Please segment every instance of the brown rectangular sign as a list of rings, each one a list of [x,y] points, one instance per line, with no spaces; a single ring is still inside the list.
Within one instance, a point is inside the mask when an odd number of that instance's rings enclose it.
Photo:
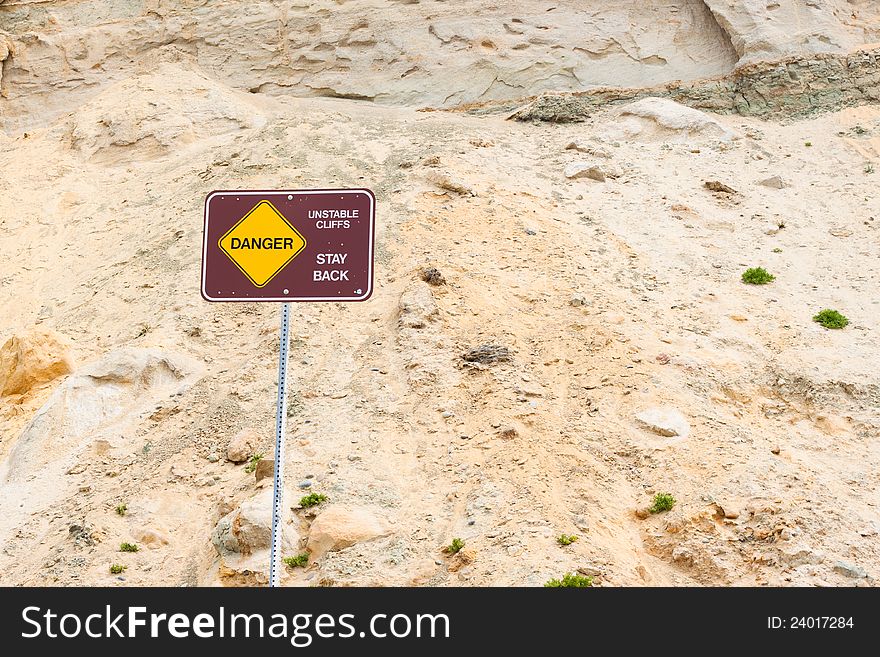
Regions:
[[[372,295],[375,197],[368,189],[329,189],[325,190],[256,191],[250,190],[214,191],[206,198],[205,206],[201,293],[207,301],[364,301]]]

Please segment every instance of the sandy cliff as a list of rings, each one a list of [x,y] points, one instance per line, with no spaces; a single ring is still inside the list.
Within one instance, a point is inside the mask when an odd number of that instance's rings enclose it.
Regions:
[[[603,585],[873,585],[880,572],[880,380],[877,375],[880,272],[880,113],[876,54],[880,9],[875,1],[726,1],[488,3],[478,2],[134,2],[0,2],[0,380],[0,578],[5,584],[250,585],[265,582],[266,486],[241,458],[271,451],[279,309],[273,304],[207,304],[198,292],[203,200],[212,189],[369,186],[378,199],[376,292],[367,304],[299,304],[293,322],[287,477],[290,507],[310,491],[330,498],[313,509],[288,509],[285,541],[291,553],[311,551],[310,565],[285,571],[285,585],[534,585],[579,569]],[[844,330],[827,330],[811,319],[822,308],[837,308],[851,320]],[[776,276],[766,287],[742,284],[742,271],[760,265]],[[673,493],[678,503],[667,513],[642,513],[657,492]],[[467,547],[455,558],[440,550],[457,536]],[[580,538],[565,548],[556,542],[563,532]],[[138,553],[119,552],[121,542],[138,543]]]

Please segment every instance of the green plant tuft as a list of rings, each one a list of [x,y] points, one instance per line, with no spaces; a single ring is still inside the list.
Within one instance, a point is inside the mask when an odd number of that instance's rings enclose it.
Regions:
[[[806,141],[804,145],[806,146],[804,147],[811,147],[812,145],[811,141]]]
[[[571,535],[561,534],[557,539],[558,543],[563,546],[567,546],[578,540],[578,535]]]
[[[872,164],[866,164],[864,168],[864,173],[867,174],[873,174],[875,170]]]
[[[137,544],[127,543],[129,542],[122,542],[119,548],[121,552],[138,552],[139,548]]]
[[[849,320],[842,314],[836,310],[830,309],[824,309],[813,317],[813,321],[817,322],[824,327],[828,329],[841,329],[845,327],[849,324]]]
[[[112,564],[109,568],[110,573],[115,575],[116,574],[120,574],[126,570],[127,566],[119,564]]]
[[[284,564],[291,568],[298,567],[303,567],[307,565],[309,561],[309,553],[302,553],[295,556],[284,557],[282,560]]]
[[[121,516],[125,516],[127,511],[127,505],[125,504],[119,504],[116,508],[115,510],[117,514]]]
[[[258,453],[251,456],[247,464],[244,469],[246,473],[253,473],[256,469],[257,465],[264,457],[263,453]]]
[[[303,497],[302,497],[299,503],[302,508],[307,508],[315,506],[327,500],[328,499],[326,495],[319,493],[312,493]]]
[[[565,587],[584,588],[593,586],[593,577],[576,574],[567,573],[560,579],[552,578],[544,584],[544,587],[550,588]]]
[[[761,267],[748,268],[742,275],[742,279],[743,283],[755,285],[761,285],[766,284],[775,280],[775,276],[771,274]]]
[[[457,553],[464,548],[465,544],[463,540],[459,538],[453,538],[452,543],[444,548],[444,552],[453,555]]]
[[[674,506],[676,502],[675,498],[670,493],[658,493],[654,496],[652,506],[647,510],[652,514],[654,514],[671,510]]]

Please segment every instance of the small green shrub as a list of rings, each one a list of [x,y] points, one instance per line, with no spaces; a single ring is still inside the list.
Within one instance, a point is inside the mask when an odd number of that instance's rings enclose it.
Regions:
[[[139,551],[139,548],[137,544],[127,543],[129,542],[122,542],[119,548],[121,552],[129,552],[133,553]]]
[[[317,505],[327,500],[328,499],[326,495],[319,493],[312,493],[303,497],[302,497],[299,504],[303,508],[309,508]]]
[[[264,457],[263,453],[259,453],[251,456],[245,468],[245,473],[253,473],[256,469],[257,465]]]
[[[828,329],[839,329],[843,328],[849,324],[849,320],[844,315],[837,311],[832,309],[824,309],[813,317],[813,321],[817,322],[824,327]]]
[[[775,280],[775,276],[771,274],[761,267],[748,268],[742,275],[742,282],[747,284],[758,285],[766,284]]]
[[[125,516],[127,511],[127,505],[125,504],[119,504],[116,508],[115,510],[117,514],[121,516]]]
[[[811,141],[806,141],[804,145],[806,146],[804,147],[811,147],[812,145]]]
[[[284,564],[291,568],[298,567],[303,567],[307,565],[309,561],[309,553],[302,553],[295,556],[284,557],[282,560]]]
[[[776,247],[772,249],[773,254],[774,253],[782,253],[783,251],[781,248],[777,247]]]
[[[578,540],[578,535],[571,535],[561,534],[557,539],[558,543],[563,546],[567,546]]]
[[[864,168],[864,173],[867,174],[873,174],[874,172],[874,168],[872,164],[866,164]]]
[[[464,548],[465,544],[463,540],[459,538],[453,538],[452,543],[444,548],[444,552],[453,555],[457,553]]]
[[[593,583],[593,577],[576,574],[566,573],[560,581],[560,579],[552,578],[543,585],[548,588],[567,587],[581,588],[592,587]]]
[[[652,506],[647,510],[652,514],[654,514],[667,511],[672,509],[676,502],[675,498],[669,493],[658,493],[654,496]]]
[[[115,575],[120,574],[126,570],[127,566],[119,564],[112,564],[109,568],[110,573]]]

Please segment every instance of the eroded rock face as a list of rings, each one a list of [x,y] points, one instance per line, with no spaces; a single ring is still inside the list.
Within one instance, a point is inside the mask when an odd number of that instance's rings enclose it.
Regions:
[[[185,59],[234,88],[255,93],[359,99],[385,104],[445,107],[467,103],[522,98],[549,92],[581,91],[595,87],[640,87],[726,75],[742,64],[829,53],[841,54],[880,40],[880,7],[869,0],[831,0],[810,4],[797,0],[668,0],[660,6],[635,0],[596,0],[556,3],[551,13],[510,0],[496,3],[468,0],[457,3],[455,12],[424,2],[293,2],[226,2],[195,10],[184,3],[95,0],[85,12],[81,3],[54,4],[50,14],[42,3],[0,3],[5,32],[0,31],[0,59],[2,63],[0,128],[14,134],[47,123],[113,84],[157,67],[161,61]],[[205,124],[179,122],[160,106],[144,107],[135,92],[130,96],[135,110],[156,116],[159,144],[219,125],[210,115],[214,105],[224,115],[224,100],[210,93],[204,95]],[[114,139],[144,139],[136,125],[119,116],[110,127]],[[226,117],[236,124],[247,119],[234,113]],[[149,140],[142,145],[148,153],[157,146]]]
[[[876,31],[878,27],[877,19],[880,11],[876,4],[862,0],[832,0],[820,3],[797,0],[777,0],[770,2],[759,0],[704,0],[704,4],[728,37],[742,63],[762,59],[777,59],[788,56],[830,52],[846,52],[871,39],[864,40],[864,32]]]
[[[11,336],[0,348],[0,396],[24,394],[36,386],[68,373],[72,370],[71,346],[68,340],[54,331],[42,329],[36,329]]]
[[[248,95],[231,89],[180,63],[162,63],[154,72],[133,76],[98,96],[75,112],[68,122],[67,130],[72,146],[90,160],[101,163],[114,163],[122,151],[127,160],[134,155],[143,160],[162,155],[196,141],[262,125],[266,120]],[[128,99],[123,106],[116,101],[120,96]]]
[[[561,94],[542,96],[516,109],[509,117],[522,121],[557,121],[560,115],[568,122],[582,121],[598,108],[608,104],[622,104],[648,97],[668,97],[683,105],[719,114],[736,114],[766,118],[777,117],[806,117],[855,105],[877,103],[880,99],[877,81],[880,76],[880,48],[873,47],[842,54],[824,53],[778,61],[758,61],[740,66],[732,74],[689,82],[677,82],[641,88],[596,88],[574,94]],[[485,113],[515,109],[509,103],[489,103],[473,110]]]
[[[834,0],[810,7],[797,0],[767,3],[750,0],[670,0],[661,6],[632,0],[557,3],[552,14],[511,1],[496,3],[468,0],[458,3],[454,12],[429,3],[317,2],[226,2],[195,10],[184,3],[96,1],[87,13],[79,3],[53,5],[50,14],[38,3],[16,3],[1,9],[7,35],[0,32],[0,58],[3,62],[3,128],[16,132],[51,119],[104,88],[154,64],[159,51],[170,47],[238,89],[260,93],[353,98],[393,104],[446,106],[475,101],[523,97],[549,91],[576,91],[599,85],[635,87],[726,74],[741,62],[795,54],[846,50],[866,41],[876,32],[876,6]],[[116,127],[120,135],[126,133],[124,121]],[[137,137],[131,130],[123,138]]]
[[[123,421],[151,408],[156,401],[180,389],[201,366],[185,356],[156,349],[120,348],[83,367],[59,386],[22,432],[9,455],[8,480],[22,480],[48,464],[70,458],[85,444],[112,432],[114,422]]]

